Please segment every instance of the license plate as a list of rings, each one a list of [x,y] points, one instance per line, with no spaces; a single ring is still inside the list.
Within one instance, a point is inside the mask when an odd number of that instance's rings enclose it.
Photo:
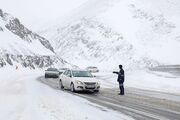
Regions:
[[[94,88],[96,86],[92,85],[88,85],[87,88]]]

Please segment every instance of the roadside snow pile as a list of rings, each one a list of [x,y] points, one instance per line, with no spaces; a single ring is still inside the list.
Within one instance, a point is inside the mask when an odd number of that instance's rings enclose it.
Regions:
[[[1,111],[0,118],[2,120],[14,120],[18,119],[25,120],[111,120],[109,119],[118,120],[130,120],[131,118],[111,110],[105,108],[95,104],[88,102],[88,101],[74,95],[64,92],[60,90],[51,88],[48,86],[39,82],[35,79],[43,74],[43,71],[39,70],[31,70],[20,68],[22,69],[16,70],[11,67],[5,68],[0,69],[0,77],[1,75],[0,83],[1,81],[0,88],[0,113]]]
[[[127,86],[131,87],[135,87],[143,89],[159,91],[164,92],[175,93],[179,94],[180,92],[180,78],[167,73],[159,72],[142,71],[138,71],[131,73],[127,75]]]
[[[125,87],[129,87],[141,89],[148,90],[164,92],[170,93],[174,93],[179,94],[180,92],[180,77],[175,75],[169,74],[171,73],[162,72],[158,72],[146,70],[138,70],[131,72],[133,71],[126,72],[125,77],[125,84],[124,82]],[[101,86],[104,88],[117,88],[119,87],[117,81],[117,75],[115,75],[109,72],[105,72],[103,73],[97,73],[96,75],[99,80],[100,78]]]

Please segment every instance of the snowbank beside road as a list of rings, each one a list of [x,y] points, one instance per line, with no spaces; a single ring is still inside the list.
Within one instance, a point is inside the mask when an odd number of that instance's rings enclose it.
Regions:
[[[180,92],[180,77],[178,76],[173,75],[169,73],[161,72],[156,72],[141,70],[135,70],[137,71],[126,72],[125,75],[125,87],[131,87],[141,89],[156,91],[164,92],[173,93],[179,94]],[[99,78],[101,82],[101,86],[105,88],[117,88],[119,87],[117,81],[117,75],[113,74],[110,72],[105,72],[101,73],[97,73],[96,75],[98,79]]]
[[[126,119],[131,119],[131,118],[116,112],[97,105],[89,102],[88,101],[74,95],[64,92],[60,90],[53,89],[48,86],[37,81],[36,78],[43,75],[43,70],[30,70],[21,68],[17,70],[11,67],[12,68],[4,68],[0,69],[0,77],[1,75],[0,83],[1,81],[0,88],[0,113],[1,111],[0,118],[2,120],[15,120],[19,119],[24,120],[102,120],[107,120],[111,119],[115,120]]]
[[[127,79],[127,86],[131,87],[135,87],[143,89],[158,91],[164,92],[175,93],[179,94],[180,92],[180,77],[175,76],[167,73],[159,72],[142,71],[138,71],[128,74]]]

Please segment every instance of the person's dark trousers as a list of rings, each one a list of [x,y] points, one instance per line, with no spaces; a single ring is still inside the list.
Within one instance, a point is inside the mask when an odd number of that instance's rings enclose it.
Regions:
[[[120,95],[124,95],[124,87],[123,83],[119,83],[120,93]]]

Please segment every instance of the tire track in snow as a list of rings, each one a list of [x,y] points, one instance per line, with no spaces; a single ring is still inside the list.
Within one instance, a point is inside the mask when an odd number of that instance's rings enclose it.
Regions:
[[[121,96],[117,95],[118,91],[117,89],[101,89],[100,93],[98,94],[92,94],[84,92],[76,93],[72,93],[68,91],[65,91],[65,92],[84,98],[88,100],[93,103],[106,107],[109,109],[115,110],[119,112],[123,113],[134,118],[138,120],[145,120],[143,119],[150,120],[155,120],[159,119],[166,120],[179,120],[180,118],[180,102],[169,100],[170,99],[159,98],[155,96],[150,96],[145,94],[156,94],[152,91],[149,91],[149,93],[143,90],[139,90],[132,88],[127,88],[126,92],[127,91],[125,96]],[[43,77],[39,77],[38,80],[42,82],[55,89],[58,89],[58,83],[57,86],[51,84],[57,84],[54,82],[55,83],[50,82]],[[172,97],[172,96],[167,94],[167,96]],[[180,98],[180,95],[175,97]],[[158,93],[160,95],[164,93]]]

